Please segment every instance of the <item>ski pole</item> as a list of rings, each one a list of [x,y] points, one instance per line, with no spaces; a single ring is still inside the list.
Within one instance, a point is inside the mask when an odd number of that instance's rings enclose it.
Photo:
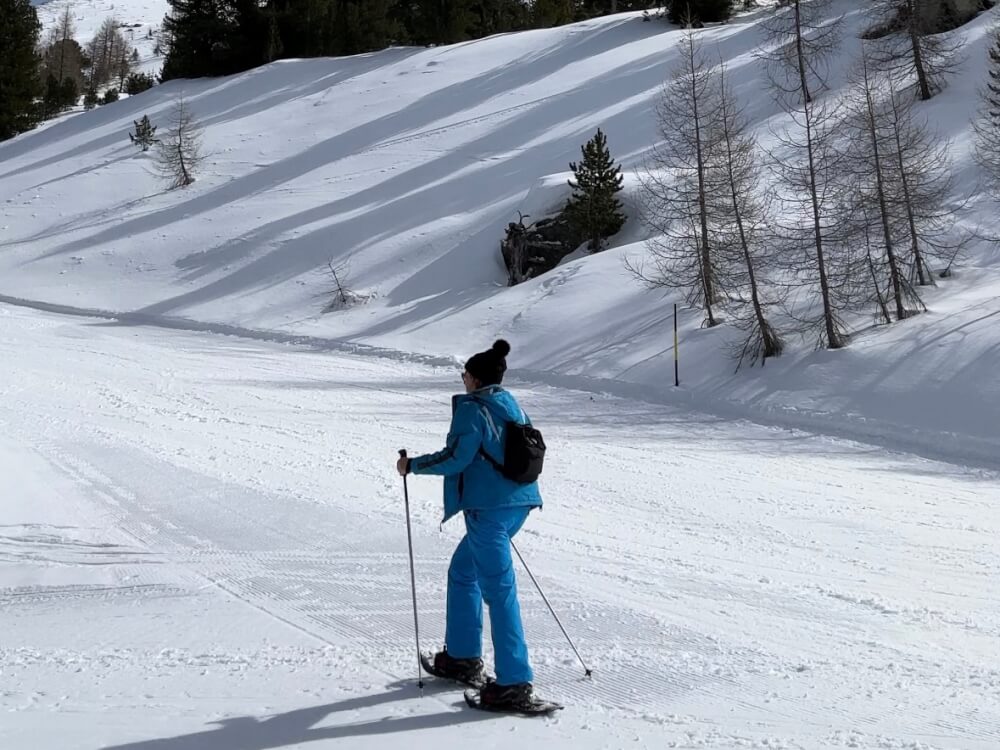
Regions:
[[[422,693],[424,685],[422,679],[422,672],[417,604],[416,593],[414,563],[409,504],[407,476],[403,475],[403,479],[407,534],[413,608],[417,654],[417,663],[418,687]],[[400,458],[407,458],[407,451],[404,449],[399,451]]]
[[[592,678],[592,670],[588,667],[560,620],[541,588],[521,554],[511,539],[511,545],[542,598],[556,622],[584,669],[586,677]]]

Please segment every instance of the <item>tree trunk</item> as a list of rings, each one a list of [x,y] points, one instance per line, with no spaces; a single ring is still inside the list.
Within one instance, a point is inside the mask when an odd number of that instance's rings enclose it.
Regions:
[[[870,239],[866,226],[866,251],[868,263],[873,282],[873,286],[881,313],[885,322],[890,324],[891,320],[890,313],[881,291],[877,275],[875,270],[874,261],[871,255],[871,246]]]
[[[917,75],[920,94],[920,99],[924,101],[928,100],[932,97],[932,93],[923,58],[923,52],[918,27],[919,23],[917,13],[918,13],[917,0],[908,0],[907,4],[909,15],[909,34],[914,62],[914,67]]]
[[[795,30],[796,28],[796,51],[797,63],[804,104],[807,105],[813,101],[809,90],[806,73],[806,63],[805,65],[801,21],[801,9],[799,0],[794,0]]]
[[[806,104],[805,108],[806,114],[806,130],[809,171],[809,187],[813,216],[814,231],[816,252],[828,347],[832,349],[840,348],[844,345],[836,328],[827,273],[823,243],[822,223],[820,214],[817,185],[810,105]]]
[[[701,122],[698,102],[694,40],[689,38],[689,53],[691,77],[691,91],[694,120],[694,128],[697,168],[699,216],[701,233],[700,243],[702,285],[708,324],[711,328],[717,325],[712,306],[715,298],[715,293],[709,241],[707,204],[705,182],[705,167],[701,133]]]
[[[67,7],[64,16],[64,25],[62,31],[60,49],[59,74],[58,79],[61,84],[64,77],[66,48],[68,40],[68,33],[69,29],[68,22],[68,15],[69,11]]]
[[[891,92],[894,114],[893,132],[896,149],[897,164],[900,175],[906,213],[911,242],[911,247],[918,276],[918,283],[922,286],[933,285],[933,278],[926,266],[924,259],[920,250],[911,194],[903,152],[903,148],[898,117],[898,111],[895,98],[895,92]]]
[[[828,347],[834,349],[843,347],[843,343],[836,328],[826,267],[816,174],[815,155],[811,102],[806,75],[806,66],[804,57],[800,7],[800,0],[795,0],[794,7],[796,27],[796,47],[799,76],[803,94],[803,109],[805,116],[806,142],[808,157],[808,185],[812,210],[815,244]]]
[[[876,188],[886,253],[889,264],[891,281],[897,316],[897,320],[901,320],[908,316],[903,303],[902,287],[899,268],[893,245],[883,178],[881,154],[879,149],[877,125],[874,110],[874,103],[871,96],[871,86],[868,80],[866,70],[866,100],[868,111],[868,124],[873,150],[873,157],[876,182]]]

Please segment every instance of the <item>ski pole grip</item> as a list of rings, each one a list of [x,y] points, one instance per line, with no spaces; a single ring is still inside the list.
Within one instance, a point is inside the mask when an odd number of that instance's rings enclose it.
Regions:
[[[402,449],[398,451],[401,458],[407,458],[407,451],[406,449]]]

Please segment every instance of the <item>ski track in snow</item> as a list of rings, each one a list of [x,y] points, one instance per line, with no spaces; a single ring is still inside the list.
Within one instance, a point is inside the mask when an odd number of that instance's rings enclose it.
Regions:
[[[547,506],[530,520],[518,544],[596,673],[588,682],[526,576],[519,576],[539,691],[571,706],[553,726],[606,747],[659,738],[678,747],[762,747],[995,748],[1000,745],[1000,610],[992,593],[1000,572],[998,475],[832,439],[543,385],[524,385],[517,394],[544,430],[553,455],[543,486]],[[274,659],[307,671],[321,664],[341,679],[403,685],[413,674],[412,620],[400,483],[391,468],[396,449],[432,450],[442,442],[457,370],[233,338],[74,319],[0,307],[0,358],[8,365],[0,389],[0,418],[12,443],[28,446],[101,511],[91,527],[24,519],[24,509],[0,516],[0,571],[39,571],[33,582],[7,585],[0,577],[0,612],[8,616],[54,617],[86,605],[125,613],[159,607],[178,613],[189,598],[213,597],[187,628],[211,627],[220,592],[316,643],[315,650]],[[122,645],[101,654],[69,635],[62,649],[3,643],[0,664],[18,666],[12,692],[0,693],[0,709],[21,713],[52,698],[24,698],[31,682],[55,668],[151,676],[184,665],[252,671],[271,661],[262,647],[226,656],[229,636],[218,637],[218,650],[185,654],[170,632],[160,634],[164,649]],[[414,477],[411,483],[423,648],[441,645],[446,562],[460,532],[457,520],[439,531],[440,483]],[[80,584],[75,571],[111,568],[115,576]],[[59,704],[86,710],[82,695]]]

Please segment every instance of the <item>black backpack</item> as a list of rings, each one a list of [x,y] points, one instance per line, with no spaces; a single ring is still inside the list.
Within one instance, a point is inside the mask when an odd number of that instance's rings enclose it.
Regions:
[[[536,481],[542,472],[546,447],[541,432],[529,424],[522,425],[512,421],[505,422],[506,432],[503,463],[498,462],[480,447],[480,454],[499,472],[506,478],[521,484],[529,484]]]

